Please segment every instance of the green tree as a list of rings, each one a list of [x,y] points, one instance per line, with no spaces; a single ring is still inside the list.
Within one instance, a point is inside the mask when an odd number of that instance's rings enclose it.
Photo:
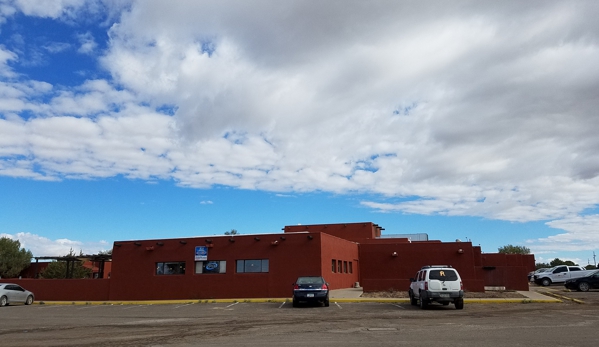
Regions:
[[[537,270],[541,268],[551,268],[552,266],[550,264],[546,263],[536,263],[535,266],[536,270]]]
[[[594,265],[590,264],[586,266],[585,267],[586,270],[591,270],[596,269],[598,268]]]
[[[33,256],[31,252],[21,248],[20,241],[11,239],[3,236],[0,240],[0,277],[10,278],[18,276],[19,273],[30,265]]]
[[[235,229],[231,229],[230,231],[227,231],[223,234],[226,235],[231,235],[231,236],[239,234],[237,233],[239,232]]]
[[[41,278],[52,279],[62,279],[67,278],[67,261],[51,261],[48,265],[40,274]],[[75,279],[90,278],[93,272],[92,269],[83,267],[84,261],[75,260],[74,262],[71,262],[72,270],[69,267],[69,272],[72,273],[72,278]],[[65,256],[68,257],[75,257],[75,254],[71,248],[70,253]]]
[[[513,246],[515,245],[508,244],[508,245],[500,247],[499,246],[498,253],[509,254],[530,254],[530,249],[524,246]]]
[[[564,261],[558,258],[556,258],[550,262],[551,267],[562,265],[574,266],[578,264],[576,264],[570,260]]]

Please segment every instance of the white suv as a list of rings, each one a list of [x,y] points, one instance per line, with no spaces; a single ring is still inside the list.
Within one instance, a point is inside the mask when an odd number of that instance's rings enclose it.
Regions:
[[[433,265],[423,267],[417,272],[416,277],[410,279],[411,282],[409,292],[410,301],[412,305],[420,305],[421,309],[426,309],[431,302],[437,302],[446,305],[453,303],[456,309],[463,309],[464,302],[463,299],[464,294],[462,280],[457,270],[448,265]]]

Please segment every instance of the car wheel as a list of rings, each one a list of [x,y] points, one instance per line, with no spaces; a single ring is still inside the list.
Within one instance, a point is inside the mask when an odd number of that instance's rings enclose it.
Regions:
[[[464,302],[463,299],[459,298],[461,299],[456,299],[454,303],[455,304],[455,308],[458,310],[462,310],[464,306]]]
[[[552,282],[551,281],[549,278],[543,278],[541,281],[542,286],[547,286],[551,285]]]
[[[8,301],[6,296],[2,296],[0,299],[0,307],[2,307],[8,305]]]
[[[295,298],[293,298],[292,305],[294,307],[298,307],[298,303]]]
[[[413,291],[409,291],[409,293],[410,301],[411,305],[416,306],[418,305],[418,301],[414,296],[412,292]]]
[[[33,302],[34,301],[33,296],[29,295],[26,300],[25,305],[31,305]]]
[[[423,309],[427,309],[429,304],[428,299],[425,294],[421,293],[420,292],[420,297],[419,302],[420,300],[420,308]]]
[[[330,305],[329,298],[327,298],[324,302],[324,306],[327,307],[331,306]]]
[[[578,290],[581,291],[585,292],[589,290],[590,288],[590,287],[589,283],[585,282],[580,282],[578,285]]]

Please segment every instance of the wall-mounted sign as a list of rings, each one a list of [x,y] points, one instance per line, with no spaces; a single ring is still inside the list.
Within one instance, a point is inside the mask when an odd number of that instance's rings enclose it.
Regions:
[[[207,261],[208,249],[206,246],[196,246],[195,249],[195,261]]]

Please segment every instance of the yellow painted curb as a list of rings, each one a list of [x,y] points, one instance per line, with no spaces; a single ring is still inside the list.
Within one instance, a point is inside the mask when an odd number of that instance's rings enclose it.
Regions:
[[[219,303],[267,303],[269,302],[274,303],[291,302],[290,298],[253,298],[249,299],[206,299],[184,300],[146,300],[124,301],[42,301],[37,301],[33,304],[44,305],[150,305],[183,304],[196,304]]]
[[[548,291],[543,293],[546,295],[547,295],[555,297],[563,300],[567,300],[572,301],[579,304],[584,304],[584,301],[568,297],[560,295],[555,293],[549,292]]]
[[[291,298],[248,298],[244,299],[207,299],[185,300],[147,300],[125,301],[37,301],[33,304],[42,305],[141,305],[173,305],[223,303],[277,303],[292,302]],[[463,301],[469,304],[490,304],[513,303],[561,303],[562,301],[558,299],[535,299],[521,298],[499,299],[484,299],[468,298]],[[330,302],[345,303],[405,303],[409,302],[409,298],[331,298]],[[563,297],[562,298],[574,301],[580,303],[584,303],[579,300]]]

